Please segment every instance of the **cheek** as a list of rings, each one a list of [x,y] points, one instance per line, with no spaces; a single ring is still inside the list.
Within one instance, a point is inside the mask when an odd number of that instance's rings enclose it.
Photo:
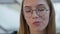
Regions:
[[[45,17],[48,22],[49,18],[50,13],[48,11],[45,16]]]
[[[42,20],[45,25],[48,24],[49,20],[49,11],[47,12],[40,13],[41,18],[40,16],[41,19],[42,17]]]
[[[46,25],[48,25],[49,21],[49,12],[48,12],[46,13],[45,14],[43,17],[45,26]]]
[[[42,19],[43,23],[41,25],[41,29],[45,29],[47,26],[49,22],[49,12],[47,12],[43,14]]]
[[[24,14],[25,19],[28,25],[31,25],[32,21],[33,21],[31,17],[30,17],[26,14]]]
[[[42,12],[41,14],[40,12],[40,17],[44,20],[49,20],[49,12]]]
[[[30,17],[31,15],[27,13],[24,13],[24,16],[27,18],[32,18]]]

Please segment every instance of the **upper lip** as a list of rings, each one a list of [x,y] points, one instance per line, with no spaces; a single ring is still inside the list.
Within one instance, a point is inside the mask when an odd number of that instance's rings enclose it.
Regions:
[[[36,23],[42,23],[40,21],[37,21],[33,22],[33,24]]]

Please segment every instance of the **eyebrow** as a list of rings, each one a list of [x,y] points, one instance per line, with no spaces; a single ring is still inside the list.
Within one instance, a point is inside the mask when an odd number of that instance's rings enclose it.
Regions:
[[[38,7],[43,6],[45,9],[45,5],[43,4],[39,4],[35,7]],[[31,6],[26,6],[23,8],[27,8],[25,7],[30,8],[31,8]]]
[[[44,4],[40,4],[36,6],[38,7],[37,8],[41,7],[46,9],[46,6]]]
[[[44,6],[44,4],[39,4],[36,6]]]
[[[31,6],[26,6],[23,8],[31,8]]]

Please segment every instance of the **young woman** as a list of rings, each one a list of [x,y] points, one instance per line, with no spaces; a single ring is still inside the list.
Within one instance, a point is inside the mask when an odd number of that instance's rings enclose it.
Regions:
[[[55,27],[55,12],[51,2],[51,0],[23,0],[22,5],[20,19],[20,26],[19,33],[17,34],[56,34]]]

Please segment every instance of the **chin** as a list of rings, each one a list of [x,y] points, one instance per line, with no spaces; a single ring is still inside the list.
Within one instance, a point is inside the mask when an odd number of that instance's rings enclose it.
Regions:
[[[42,31],[46,28],[41,28],[43,27],[39,28],[34,28],[35,31]]]

